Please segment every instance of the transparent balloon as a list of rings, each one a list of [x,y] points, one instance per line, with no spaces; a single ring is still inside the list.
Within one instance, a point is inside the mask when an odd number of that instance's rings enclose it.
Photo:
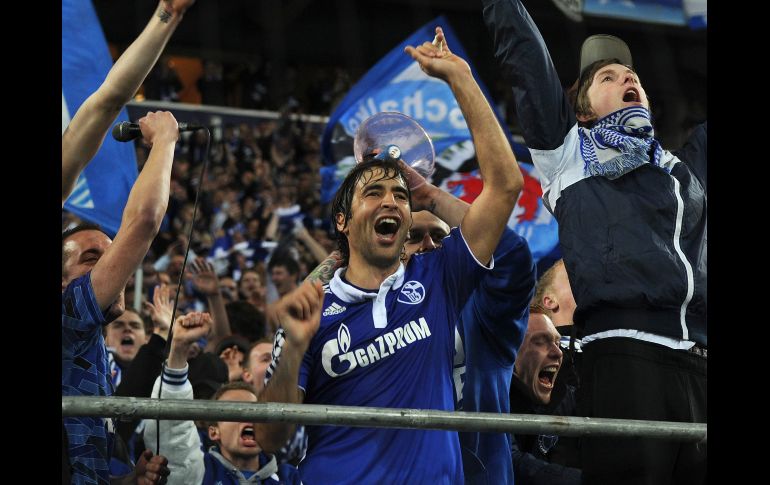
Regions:
[[[368,156],[374,155],[380,158],[388,157],[393,158],[399,158],[427,179],[432,175],[435,169],[435,152],[431,139],[425,131],[414,119],[401,113],[395,112],[380,112],[366,119],[359,127],[355,135],[353,150],[355,159],[358,164]]]

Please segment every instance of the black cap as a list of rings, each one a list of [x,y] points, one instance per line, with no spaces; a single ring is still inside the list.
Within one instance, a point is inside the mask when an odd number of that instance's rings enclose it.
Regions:
[[[216,347],[214,354],[218,356],[226,349],[233,346],[237,346],[239,350],[245,354],[248,354],[250,346],[250,342],[246,338],[239,335],[230,335],[221,340]]]
[[[189,367],[189,379],[193,389],[195,399],[210,399],[219,387],[228,382],[229,376],[229,372],[226,364],[218,356],[208,352],[204,352],[193,358],[188,361]]]

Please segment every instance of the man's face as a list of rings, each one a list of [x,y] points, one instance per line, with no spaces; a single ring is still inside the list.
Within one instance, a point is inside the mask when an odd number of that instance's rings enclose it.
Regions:
[[[91,271],[113,241],[107,235],[97,230],[82,230],[68,237],[64,243],[64,257],[62,273],[62,293],[71,281]],[[116,300],[105,312],[106,317],[109,321],[116,316],[122,314],[125,308],[125,289],[123,289]]]
[[[594,116],[590,117],[577,116],[582,121],[588,121],[592,119],[600,119],[609,114],[620,109],[633,106],[643,106],[649,110],[649,102],[636,73],[629,68],[620,64],[610,64],[597,71],[587,92],[588,97]]]
[[[282,296],[294,289],[295,279],[284,266],[274,266],[271,270],[270,277],[278,292]]]
[[[170,258],[169,264],[165,270],[174,281],[178,281],[179,279],[184,261],[184,256],[180,255],[175,255]]]
[[[244,295],[248,298],[255,294],[259,295],[261,291],[262,287],[261,278],[256,272],[252,271],[245,271],[240,280],[241,290]]]
[[[209,426],[209,438],[218,443],[222,455],[231,462],[235,462],[256,459],[261,449],[255,439],[253,423],[222,422],[218,422],[216,426]],[[225,391],[218,400],[225,401],[257,402],[257,398],[253,393],[246,390],[236,389]]]
[[[388,268],[398,261],[412,222],[408,193],[404,180],[400,178],[383,179],[383,169],[375,168],[364,173],[358,181],[351,202],[350,218],[345,226],[344,214],[337,214],[337,229],[347,235],[351,259],[360,258],[367,263],[379,268]]]
[[[125,362],[130,362],[133,360],[141,346],[146,343],[147,337],[141,317],[136,313],[130,310],[125,310],[123,314],[108,325],[106,331],[105,344],[109,347],[114,348],[119,359]]]
[[[266,342],[258,344],[251,349],[249,359],[249,367],[244,370],[243,377],[244,381],[253,385],[259,393],[264,389],[264,379],[266,370],[270,363],[272,358],[272,344]]]
[[[406,255],[410,256],[414,254],[433,250],[441,247],[442,241],[449,233],[450,229],[447,224],[429,211],[419,211],[412,214],[413,222],[409,232],[409,236],[405,245]]]
[[[560,336],[548,317],[542,314],[532,313],[529,318],[527,330],[515,362],[515,374],[532,392],[533,396],[542,404],[549,404],[555,380],[562,362],[562,353],[559,347]]]

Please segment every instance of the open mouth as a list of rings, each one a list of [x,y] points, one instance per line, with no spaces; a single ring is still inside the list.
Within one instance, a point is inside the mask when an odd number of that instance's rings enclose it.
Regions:
[[[557,365],[552,365],[544,368],[539,372],[538,377],[538,381],[544,386],[548,388],[552,388],[554,384],[555,378],[559,368]]]
[[[253,426],[246,426],[241,432],[241,439],[244,446],[256,446],[256,443]]]
[[[125,337],[121,339],[120,344],[122,345],[133,346],[135,342],[133,338],[134,337]]]
[[[639,93],[638,92],[635,88],[628,88],[630,89],[626,90],[623,96],[623,101],[626,102],[641,102]]]
[[[400,226],[401,221],[394,217],[386,216],[378,219],[375,222],[374,228],[377,235],[386,238],[392,238],[397,232]]]

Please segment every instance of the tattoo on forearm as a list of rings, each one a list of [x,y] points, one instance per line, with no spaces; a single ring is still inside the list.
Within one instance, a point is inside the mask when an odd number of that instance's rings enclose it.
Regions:
[[[167,10],[163,7],[161,7],[158,12],[158,16],[161,22],[166,23],[170,21],[172,14],[173,13]]]
[[[324,284],[328,283],[332,278],[334,274],[338,260],[331,256],[328,257],[322,262],[306,277],[306,281],[320,281]]]

